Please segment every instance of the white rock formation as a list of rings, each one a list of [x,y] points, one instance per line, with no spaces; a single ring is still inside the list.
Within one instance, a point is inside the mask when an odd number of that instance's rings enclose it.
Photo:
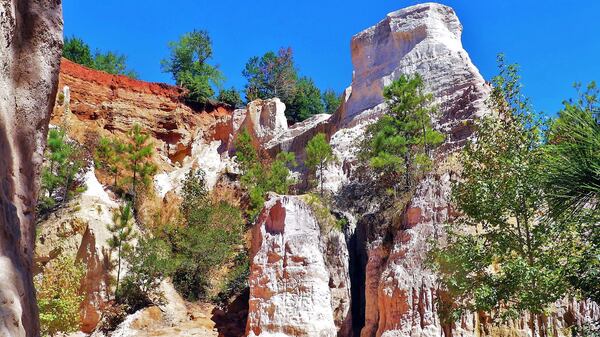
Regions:
[[[256,100],[249,103],[246,110],[245,117],[240,128],[246,128],[258,144],[264,144],[275,138],[287,130],[288,126],[285,114],[286,105],[278,98],[263,100]],[[234,117],[233,122],[237,123]]]
[[[298,196],[279,196],[272,194],[266,204],[254,228],[252,245],[249,310],[246,333],[250,336],[292,336],[330,337],[337,336],[338,330],[345,322],[349,312],[349,282],[347,274],[347,252],[343,239],[339,236],[328,239],[321,234],[321,228],[310,207]],[[330,250],[333,246],[337,250],[334,257]]]

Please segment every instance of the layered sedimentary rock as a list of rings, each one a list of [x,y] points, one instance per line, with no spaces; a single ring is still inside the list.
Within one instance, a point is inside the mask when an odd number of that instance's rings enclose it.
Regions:
[[[279,196],[272,194],[266,204],[253,230],[251,262],[249,311],[247,326],[247,334],[251,336],[270,336],[283,335],[324,337],[325,336],[337,336],[338,331],[349,327],[349,281],[347,271],[347,252],[343,236],[332,234],[322,233],[322,226],[308,204],[300,196]]]
[[[39,326],[31,271],[35,230],[34,214],[37,195],[38,179],[51,109],[56,91],[62,41],[62,10],[60,1],[24,0],[8,0],[0,2],[0,192],[0,336],[39,336]]]
[[[229,107],[217,104],[213,106],[208,104],[202,109],[185,104],[185,91],[181,88],[160,83],[151,83],[132,79],[125,76],[113,75],[87,68],[62,58],[59,86],[63,88],[68,87],[69,94],[59,95],[57,104],[53,114],[52,123],[59,124],[66,122],[70,124],[70,136],[83,144],[93,144],[97,137],[112,134],[123,135],[136,123],[150,132],[157,151],[174,162],[180,162],[187,156],[191,155],[193,142],[201,138],[209,142],[215,140],[227,142],[232,131],[230,122],[232,111]],[[65,107],[63,100],[69,100],[69,106]]]

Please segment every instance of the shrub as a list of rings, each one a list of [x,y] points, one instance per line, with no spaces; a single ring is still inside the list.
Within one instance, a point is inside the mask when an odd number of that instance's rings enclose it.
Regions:
[[[85,274],[85,270],[83,265],[70,256],[62,255],[48,263],[43,269],[42,273],[36,277],[35,284],[40,315],[40,325],[42,335],[47,336],[48,335],[53,336],[59,333],[68,333],[77,331],[80,322],[79,307],[84,298],[79,289],[83,278]]]
[[[177,266],[172,274],[173,282],[179,292],[190,301],[205,298],[209,284],[208,279],[211,271],[222,265],[233,257],[237,247],[242,243],[244,227],[244,220],[239,209],[224,202],[213,202],[207,196],[205,186],[204,175],[198,171],[192,171],[187,175],[183,185],[182,194],[183,202],[181,208],[184,225],[168,228],[165,234],[177,262]]]
[[[325,134],[319,133],[309,141],[306,147],[306,159],[305,163],[310,172],[316,176],[317,176],[317,170],[320,183],[320,194],[323,195],[323,191],[324,171],[327,164],[335,159],[332,149],[326,139]]]

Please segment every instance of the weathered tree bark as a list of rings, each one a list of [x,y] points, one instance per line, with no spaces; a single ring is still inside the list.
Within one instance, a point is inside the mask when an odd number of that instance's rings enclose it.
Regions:
[[[62,32],[63,28],[61,0],[0,0],[0,336],[39,336],[39,319],[32,278],[32,256],[34,249],[35,224],[34,219],[40,170],[50,114],[56,93],[62,43]]]

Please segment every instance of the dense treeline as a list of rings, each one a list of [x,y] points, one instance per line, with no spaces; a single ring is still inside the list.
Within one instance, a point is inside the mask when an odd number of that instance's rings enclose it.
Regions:
[[[74,62],[90,68],[106,72],[111,74],[124,75],[133,78],[137,78],[138,76],[137,72],[128,68],[126,55],[111,51],[103,52],[97,49],[93,53],[89,45],[80,38],[74,36],[65,38],[63,49],[63,57],[64,57]]]
[[[242,73],[247,81],[244,91],[246,102],[261,99],[280,98],[286,105],[286,116],[291,123],[302,121],[316,114],[325,113],[333,114],[341,104],[341,98],[334,90],[329,89],[322,92],[310,77],[300,76],[291,48],[281,48],[277,53],[270,51],[259,57],[253,57],[248,60]],[[212,40],[206,30],[195,30],[184,34],[176,41],[169,42],[170,56],[161,61],[162,71],[170,74],[177,85],[187,89],[186,97],[189,103],[202,104],[214,99],[238,108],[244,105],[240,92],[233,87],[225,90],[222,86],[225,78],[218,66],[210,64],[213,58]],[[63,56],[75,62],[91,68],[114,74],[121,74],[137,79],[137,72],[128,69],[126,64],[127,56],[113,52],[102,52],[97,50],[93,53],[88,45],[80,37],[65,38]]]

